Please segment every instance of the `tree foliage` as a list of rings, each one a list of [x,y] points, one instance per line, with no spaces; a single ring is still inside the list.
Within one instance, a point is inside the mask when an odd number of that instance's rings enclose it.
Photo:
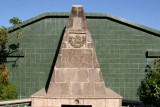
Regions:
[[[6,59],[7,58],[2,56],[7,54],[5,50],[5,47],[6,43],[10,42],[16,39],[21,38],[21,35],[23,31],[22,31],[20,27],[19,28],[20,30],[18,32],[14,33],[14,29],[16,25],[20,25],[22,22],[19,18],[15,17],[11,19],[10,18],[10,22],[13,26],[13,30],[12,28],[11,32],[8,32],[8,29],[6,27],[2,26],[0,29],[0,100],[9,99],[13,99],[17,98],[18,93],[17,92],[15,85],[9,82],[9,77],[10,69],[7,68]],[[9,35],[11,36],[8,36]]]
[[[0,29],[0,51],[4,49],[4,47],[3,46],[7,43],[19,38],[21,38],[21,35],[23,31],[21,29],[20,31],[13,34],[13,32],[9,33],[11,34],[11,38],[8,37],[8,29],[6,27],[2,26]],[[15,27],[16,26],[22,24],[22,22],[19,18],[15,17],[14,16],[11,20],[10,18],[10,22],[13,26],[13,31]],[[19,27],[20,29],[22,28],[20,27]]]
[[[18,94],[16,89],[15,85],[9,82],[9,77],[8,77],[10,70],[6,67],[6,63],[4,63],[0,65],[0,100],[12,99],[16,99]]]
[[[13,26],[22,24],[22,21],[17,17],[12,17],[14,18],[10,19],[9,24],[10,22]]]
[[[2,50],[2,46],[6,44],[7,40],[8,32],[6,27],[2,26],[2,28],[0,28],[0,50]]]
[[[145,70],[146,74],[146,77],[141,81],[141,85],[139,86],[138,93],[140,99],[144,104],[148,104],[153,105],[160,106],[160,59],[158,58],[159,59],[155,59],[154,62],[154,67],[152,70],[151,67],[148,65],[147,65]]]

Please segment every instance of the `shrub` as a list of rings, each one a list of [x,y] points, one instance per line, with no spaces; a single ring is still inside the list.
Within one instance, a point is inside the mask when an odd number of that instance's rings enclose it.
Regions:
[[[18,95],[15,85],[11,83],[9,83],[3,84],[5,83],[0,83],[0,100],[14,99],[16,99]]]
[[[146,74],[146,77],[141,81],[141,85],[139,86],[138,93],[140,100],[141,101],[145,104],[156,105],[156,106],[160,106],[160,59],[155,59],[154,62],[154,67],[153,71],[149,65],[147,65],[145,70]]]
[[[10,70],[6,68],[6,63],[4,63],[0,65],[0,100],[11,99],[16,99],[18,94],[16,89],[15,85],[9,82],[9,77],[8,77]]]

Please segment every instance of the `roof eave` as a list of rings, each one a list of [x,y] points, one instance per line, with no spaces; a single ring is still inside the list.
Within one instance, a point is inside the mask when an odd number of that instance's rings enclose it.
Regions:
[[[138,29],[145,31],[149,33],[155,34],[157,37],[157,35],[160,36],[160,31],[149,27],[145,26],[129,20],[119,17],[106,13],[85,13],[86,18],[105,18],[109,19],[125,24]],[[46,12],[48,13],[44,13],[34,17],[23,22],[21,25],[17,26],[14,27],[14,30],[18,29],[19,27],[23,27],[29,24],[42,19],[49,17],[55,17],[68,18],[70,13],[68,12]],[[9,32],[13,30],[13,27],[9,27],[8,30]]]

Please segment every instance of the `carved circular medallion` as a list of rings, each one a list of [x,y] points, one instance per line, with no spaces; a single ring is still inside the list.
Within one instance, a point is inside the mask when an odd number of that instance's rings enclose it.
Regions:
[[[81,36],[77,34],[78,35],[73,36],[69,36],[69,43],[70,43],[72,47],[76,48],[80,48],[81,47],[85,44],[86,40],[86,37],[85,36]]]

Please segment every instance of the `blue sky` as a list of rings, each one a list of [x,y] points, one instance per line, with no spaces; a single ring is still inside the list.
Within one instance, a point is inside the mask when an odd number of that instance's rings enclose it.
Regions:
[[[84,9],[85,12],[102,13],[107,13],[112,14],[119,17],[123,17],[124,18],[138,23],[155,29],[160,30],[160,0],[1,0],[0,3],[0,26],[3,26],[1,25],[8,27],[12,25],[10,23],[9,25],[9,20],[13,17],[18,17],[23,21],[24,21],[40,14],[46,12],[70,12],[72,5],[76,4],[83,5]]]

